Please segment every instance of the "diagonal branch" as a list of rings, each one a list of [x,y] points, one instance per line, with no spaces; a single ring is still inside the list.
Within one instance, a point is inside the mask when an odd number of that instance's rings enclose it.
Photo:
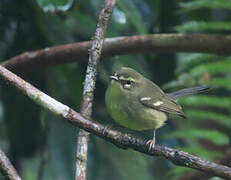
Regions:
[[[163,146],[157,145],[149,151],[149,147],[144,139],[137,138],[129,134],[124,134],[120,132],[113,130],[108,129],[104,126],[99,123],[95,121],[91,121],[80,114],[76,112],[67,106],[61,103],[50,97],[22,79],[8,70],[2,66],[0,66],[0,76],[8,82],[20,90],[34,101],[46,109],[61,117],[73,125],[80,128],[85,130],[106,140],[112,143],[121,148],[127,149],[128,148],[153,156],[162,156],[174,163],[174,164],[191,168],[217,176],[228,179],[231,179],[231,168],[226,166],[220,165],[216,163],[204,160],[199,157],[189,154],[185,152],[173,149]]]
[[[81,115],[90,119],[91,118],[93,101],[94,96],[94,92],[96,80],[97,70],[97,65],[99,61],[101,55],[103,44],[104,38],[106,31],[108,22],[112,13],[116,0],[105,0],[105,4],[99,15],[99,17],[94,38],[92,42],[92,46],[90,50],[89,58],[84,85],[83,94],[83,96],[81,108]],[[76,159],[76,180],[84,180],[86,179],[87,167],[87,159],[88,143],[88,139],[89,133],[81,129],[78,134],[77,148]]]
[[[213,174],[201,173],[203,172],[198,171],[196,172],[188,173],[178,179],[179,180],[205,180],[209,179],[213,177]],[[217,161],[217,163],[228,166],[231,166],[231,152],[227,152],[222,158]]]
[[[5,154],[0,147],[0,171],[5,178],[5,179],[10,180],[21,180],[21,179],[18,174],[16,170],[11,163]]]
[[[170,52],[194,52],[209,53],[221,55],[231,55],[231,49],[229,48],[231,45],[231,35],[217,35],[195,34],[149,34],[151,35],[130,36],[124,37],[108,38],[104,40],[102,56],[107,57],[116,55],[120,55],[132,53],[154,53],[159,52],[163,53]],[[16,71],[28,70],[34,68],[46,68],[48,67],[66,63],[86,61],[88,58],[88,50],[92,45],[92,41],[85,41],[85,42],[63,45],[44,49],[36,51],[28,52],[22,54],[14,57],[3,63],[3,66],[13,71],[18,70]]]

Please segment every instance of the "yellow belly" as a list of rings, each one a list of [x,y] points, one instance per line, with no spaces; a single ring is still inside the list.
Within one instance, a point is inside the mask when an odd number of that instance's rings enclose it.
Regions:
[[[111,110],[110,115],[111,113],[112,118],[119,124],[125,127],[135,130],[142,130],[157,129],[161,127],[165,124],[165,122],[167,119],[167,115],[164,113],[150,108],[142,107],[142,111],[140,108],[138,111],[133,111],[131,108],[130,111],[128,107],[127,106],[128,111],[125,111],[123,107],[122,108],[120,104],[111,104],[112,107],[109,107],[109,112],[111,108]]]

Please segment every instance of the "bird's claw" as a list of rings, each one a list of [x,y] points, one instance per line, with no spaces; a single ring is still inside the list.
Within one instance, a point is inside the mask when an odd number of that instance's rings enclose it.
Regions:
[[[149,144],[149,151],[155,147],[155,142],[152,138],[152,140],[148,140],[146,143],[148,146]]]
[[[112,129],[113,125],[111,123],[110,125],[106,125],[103,130],[103,135],[106,135],[106,131]]]

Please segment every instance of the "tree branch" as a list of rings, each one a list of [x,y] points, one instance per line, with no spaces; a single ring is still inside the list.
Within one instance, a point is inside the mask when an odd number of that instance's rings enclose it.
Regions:
[[[91,118],[93,101],[94,96],[94,92],[96,80],[97,70],[97,65],[101,55],[103,44],[104,38],[106,31],[107,25],[113,10],[113,8],[116,2],[116,0],[106,0],[103,8],[99,14],[99,17],[93,42],[92,41],[92,46],[90,50],[89,60],[87,68],[85,80],[84,84],[82,104],[81,107],[81,115],[88,118],[89,119]],[[89,133],[81,129],[78,134],[77,148],[76,159],[76,180],[84,180],[86,179],[87,167],[87,159],[88,143],[88,139]]]
[[[204,160],[199,157],[189,154],[185,152],[173,149],[163,146],[155,145],[155,147],[150,150],[146,140],[135,137],[129,134],[124,134],[120,132],[113,130],[108,129],[99,123],[95,121],[91,121],[80,114],[76,112],[67,106],[61,103],[50,97],[22,79],[2,66],[0,66],[0,76],[8,82],[20,90],[34,101],[46,109],[61,117],[67,121],[75,126],[85,130],[94,134],[112,143],[121,148],[127,149],[128,148],[153,156],[162,156],[179,166],[183,166],[195,169],[217,176],[228,179],[231,179],[231,168],[226,166],[220,165],[216,163]]]
[[[185,175],[179,178],[178,180],[204,180],[211,179],[209,178],[213,177],[213,174],[203,173],[198,171],[196,172],[188,173]],[[231,152],[229,152],[225,154],[221,159],[217,161],[217,163],[228,166],[231,166]]]
[[[120,55],[132,53],[150,53],[159,52],[163,53],[168,52],[194,52],[209,53],[221,55],[231,55],[231,49],[229,48],[231,45],[231,35],[217,35],[195,34],[153,34],[149,35],[133,36],[124,37],[108,38],[104,40],[102,56],[107,57],[116,55]],[[41,50],[29,52],[24,53],[18,56],[12,58],[2,64],[4,66],[8,69],[14,71],[19,71],[26,70],[34,68],[46,68],[50,66],[53,66],[66,63],[86,61],[88,57],[88,50],[92,45],[92,41],[83,42],[58,46],[50,48],[46,48]]]
[[[0,171],[5,178],[5,179],[10,180],[21,180],[21,179],[18,174],[17,172],[5,154],[0,147]]]

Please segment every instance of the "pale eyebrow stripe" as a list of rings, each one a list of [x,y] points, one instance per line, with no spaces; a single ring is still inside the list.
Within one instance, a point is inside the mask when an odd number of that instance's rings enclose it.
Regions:
[[[136,82],[135,79],[134,79],[130,77],[127,78],[123,76],[120,76],[119,79],[122,80],[129,80],[135,82]]]

